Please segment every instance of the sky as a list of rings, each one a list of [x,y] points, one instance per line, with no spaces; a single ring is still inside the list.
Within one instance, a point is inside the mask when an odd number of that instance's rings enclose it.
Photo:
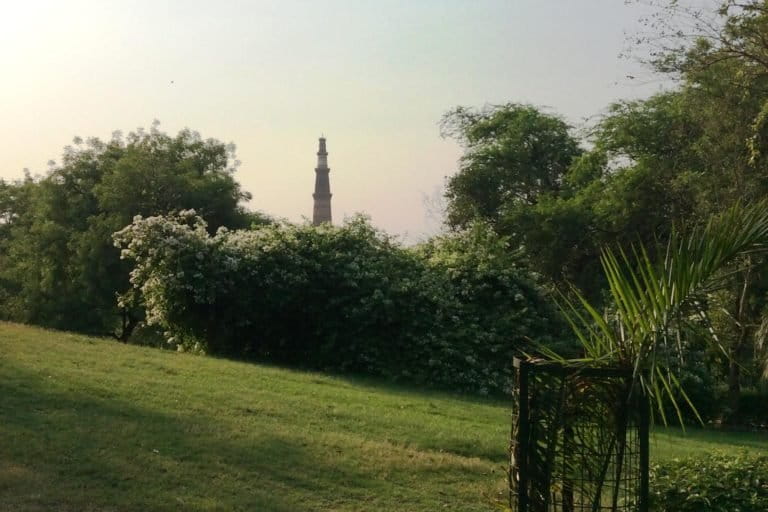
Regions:
[[[296,222],[311,217],[317,137],[327,136],[334,221],[365,211],[377,226],[408,241],[420,241],[440,228],[432,205],[442,192],[446,177],[456,173],[461,147],[439,136],[440,117],[453,107],[519,102],[533,104],[560,115],[577,127],[601,114],[612,100],[647,97],[666,85],[632,60],[619,58],[629,35],[637,33],[643,7],[616,0],[447,0],[101,1],[0,2],[0,179],[20,179],[26,167],[34,174],[45,174],[48,160],[58,160],[74,136],[108,138],[115,129],[127,132],[159,120],[161,129],[172,134],[187,126],[207,137],[235,143],[241,165],[235,177],[253,197],[248,207]]]

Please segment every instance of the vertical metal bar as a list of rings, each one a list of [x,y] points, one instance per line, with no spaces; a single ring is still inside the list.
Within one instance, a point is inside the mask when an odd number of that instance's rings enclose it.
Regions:
[[[563,500],[562,507],[563,512],[574,512],[574,493],[571,469],[573,462],[576,458],[576,455],[572,453],[573,435],[573,426],[569,423],[570,419],[566,419],[563,437],[563,452],[562,456],[563,468],[563,489],[562,496]]]
[[[529,400],[529,377],[530,365],[523,361],[519,367],[519,402],[518,406],[519,416],[519,424],[517,449],[518,479],[518,512],[529,512],[528,479],[528,466],[530,446],[529,431],[530,433]]]
[[[509,466],[507,474],[508,480],[508,504],[510,511],[515,512],[518,510],[516,480],[519,456],[519,401],[520,403],[519,385],[520,377],[519,358],[513,358],[514,376],[514,386],[512,396],[512,402],[513,412],[511,416],[509,454]]]
[[[649,398],[646,394],[641,392],[638,397],[639,401],[640,423],[639,427],[640,461],[639,512],[649,512],[649,438],[650,416],[650,409]]]

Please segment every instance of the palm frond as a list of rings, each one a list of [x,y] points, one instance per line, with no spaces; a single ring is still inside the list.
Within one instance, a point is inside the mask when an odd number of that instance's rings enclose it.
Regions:
[[[670,402],[682,424],[682,413],[675,397],[679,396],[698,414],[673,373],[669,358],[671,353],[680,353],[686,336],[692,335],[688,316],[706,319],[706,305],[701,298],[723,283],[723,270],[740,256],[768,249],[768,200],[749,206],[735,205],[702,226],[685,233],[673,231],[663,253],[655,261],[642,244],[635,246],[629,254],[622,249],[604,248],[601,260],[615,312],[610,322],[578,290],[573,290],[574,299],[561,295],[561,310],[584,349],[585,357],[595,364],[610,364],[633,369],[636,381],[655,404],[665,424],[664,403]],[[720,344],[711,324],[707,326],[714,345]]]

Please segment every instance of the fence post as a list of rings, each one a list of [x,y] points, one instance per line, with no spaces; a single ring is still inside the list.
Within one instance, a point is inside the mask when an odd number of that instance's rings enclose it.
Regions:
[[[519,415],[518,417],[519,427],[518,433],[520,441],[516,444],[516,457],[519,470],[517,475],[518,479],[518,512],[529,512],[528,479],[528,455],[530,429],[529,418],[529,407],[528,398],[529,390],[528,381],[530,366],[526,361],[519,361],[518,369],[519,387],[519,401],[518,405]]]
[[[649,512],[649,441],[650,419],[650,409],[649,398],[644,391],[640,395],[640,422],[639,426],[640,446],[640,478],[639,501],[639,512]]]

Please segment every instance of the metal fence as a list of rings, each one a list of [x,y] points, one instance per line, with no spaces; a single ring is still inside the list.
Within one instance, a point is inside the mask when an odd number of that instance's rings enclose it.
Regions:
[[[515,359],[516,380],[510,445],[509,504],[513,512],[648,512],[649,422],[649,403],[637,385],[633,386],[632,370],[578,366],[543,361]]]

